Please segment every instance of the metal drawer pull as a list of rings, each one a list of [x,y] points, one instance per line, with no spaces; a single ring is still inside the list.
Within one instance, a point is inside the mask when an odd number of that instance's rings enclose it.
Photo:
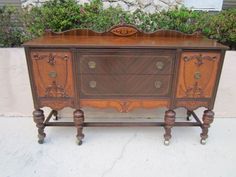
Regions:
[[[68,60],[69,59],[68,55],[64,55],[64,58],[63,56],[64,60]]]
[[[89,84],[90,87],[92,88],[96,88],[96,81],[90,81]]]
[[[201,73],[197,71],[196,73],[195,71],[194,77],[197,81],[198,80],[201,78]]]
[[[57,72],[53,71],[52,71],[48,73],[49,77],[54,78],[58,77],[57,76]]]
[[[94,61],[90,61],[89,60],[88,65],[90,69],[95,69],[96,67],[96,62]]]
[[[164,67],[164,62],[160,61],[158,61],[157,63],[156,61],[156,66],[158,70],[162,70]]]
[[[157,88],[158,89],[162,87],[162,82],[160,81],[155,81],[154,85],[156,89]]]

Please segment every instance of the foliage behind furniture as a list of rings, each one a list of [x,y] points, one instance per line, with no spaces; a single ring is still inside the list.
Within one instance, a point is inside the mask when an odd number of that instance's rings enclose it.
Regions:
[[[88,28],[97,31],[106,31],[112,26],[121,22],[122,18],[127,24],[134,24],[142,30],[147,32],[151,32],[160,29],[169,29],[181,31],[185,33],[192,33],[195,31],[200,30],[209,38],[215,39],[222,43],[229,45],[233,49],[235,49],[236,43],[236,10],[235,8],[214,13],[209,12],[195,11],[190,10],[183,7],[182,8],[170,9],[167,11],[163,11],[152,14],[146,13],[140,10],[138,10],[132,13],[125,11],[118,7],[116,8],[112,8],[104,9],[100,0],[95,0],[88,4],[81,5],[76,3],[74,0],[52,0],[39,7],[33,7],[26,9],[15,9],[11,7],[4,7],[0,9],[0,22],[1,26],[0,31],[0,46],[5,47],[20,46],[25,41],[42,35],[45,29],[51,29],[54,31],[63,31],[75,28]]]

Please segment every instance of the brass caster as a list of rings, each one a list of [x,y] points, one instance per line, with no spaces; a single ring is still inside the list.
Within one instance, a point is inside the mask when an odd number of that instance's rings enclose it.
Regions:
[[[206,144],[206,139],[201,139],[200,142],[203,146],[204,145]]]
[[[185,118],[188,120],[186,121],[191,121],[193,119],[190,117]]]
[[[53,120],[58,120],[59,119],[58,114],[58,112],[54,110],[53,111],[53,116],[54,116]]]
[[[164,145],[168,146],[170,143],[170,141],[168,140],[164,140]]]
[[[82,145],[83,142],[81,141],[83,140],[77,139],[76,144],[78,145]]]
[[[54,120],[58,120],[59,119],[58,116],[56,116],[52,119]]]
[[[44,133],[42,134],[38,134],[38,142],[39,144],[43,144],[44,143],[44,139],[46,136],[46,134]]]

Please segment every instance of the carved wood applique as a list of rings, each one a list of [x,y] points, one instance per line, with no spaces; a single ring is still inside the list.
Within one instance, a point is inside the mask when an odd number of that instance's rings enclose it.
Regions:
[[[195,110],[200,107],[203,107],[208,108],[208,102],[200,101],[177,101],[176,103],[176,107],[183,107],[191,111]]]
[[[45,97],[68,97],[67,93],[66,95],[65,87],[62,86],[58,84],[56,84],[56,81],[53,81],[52,84],[47,87],[46,88],[45,93]]]
[[[71,53],[69,52],[58,51],[56,52],[38,51],[34,51],[30,53],[32,54],[31,55],[33,67],[33,71],[35,79],[36,91],[38,96],[44,98],[64,98],[73,97],[74,93],[73,89],[72,72]]]
[[[38,106],[43,107],[49,107],[54,110],[60,110],[64,108],[65,107],[69,107],[73,108],[74,104],[74,101],[71,99],[59,100],[55,101],[48,99],[43,99],[45,98],[41,99],[40,98],[39,103],[40,105]]]
[[[200,67],[203,63],[204,65],[204,60],[214,61],[218,58],[215,56],[204,56],[200,53],[201,54],[190,56],[184,56],[183,58],[185,62],[187,62],[191,60],[195,60],[194,64],[195,63],[197,67]]]
[[[164,107],[168,107],[169,105],[169,101],[165,100],[149,100],[145,101],[141,100],[110,100],[98,99],[94,100],[85,99],[81,100],[80,101],[80,106],[82,107],[86,107],[86,106],[90,107],[99,108],[114,108],[118,111],[124,113],[132,111],[133,109],[140,108],[153,108]]]
[[[123,37],[127,36],[131,36],[137,33],[138,31],[138,30],[132,27],[127,27],[129,26],[125,27],[125,26],[123,27],[117,27],[113,29],[110,30],[110,32],[118,36],[122,36]]]
[[[211,97],[215,83],[219,60],[220,58],[220,53],[212,52],[207,53],[205,52],[184,52],[181,57],[180,66],[179,77],[178,79],[177,98],[207,98]]]

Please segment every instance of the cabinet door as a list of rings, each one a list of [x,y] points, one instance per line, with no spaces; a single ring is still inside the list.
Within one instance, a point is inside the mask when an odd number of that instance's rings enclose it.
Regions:
[[[74,89],[72,69],[72,56],[70,51],[58,50],[31,50],[30,55],[33,69],[33,76],[34,84],[36,88],[36,94],[39,100],[41,106],[46,106],[50,107],[54,109],[60,109],[64,107],[73,105]]]
[[[220,59],[220,53],[218,52],[183,52],[181,56],[179,70],[177,89],[177,92],[176,97],[179,98],[209,98],[212,96],[216,83],[217,75]]]

